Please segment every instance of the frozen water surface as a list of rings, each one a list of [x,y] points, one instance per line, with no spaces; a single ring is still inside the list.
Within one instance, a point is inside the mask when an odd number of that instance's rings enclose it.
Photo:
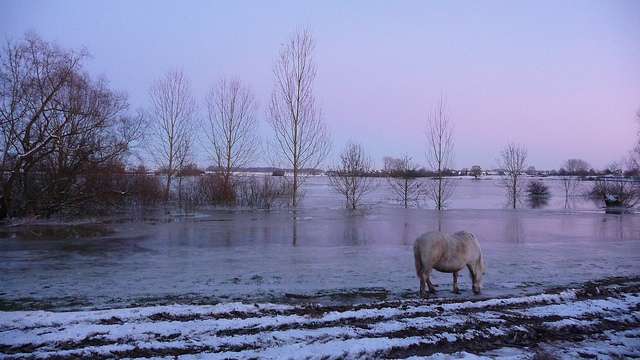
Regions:
[[[267,211],[207,209],[179,215],[157,211],[144,215],[113,216],[79,231],[58,232],[35,227],[14,232],[5,229],[0,240],[0,297],[8,308],[17,304],[24,307],[48,306],[61,309],[125,306],[134,303],[214,302],[236,300],[282,302],[306,302],[349,303],[416,296],[418,283],[413,269],[412,242],[420,233],[441,227],[445,231],[469,230],[475,233],[481,242],[488,266],[485,282],[485,295],[516,294],[610,276],[637,275],[640,269],[640,216],[634,214],[618,215],[606,214],[589,201],[575,200],[571,209],[564,209],[564,201],[559,194],[544,209],[503,209],[504,196],[493,180],[475,181],[461,179],[450,209],[441,214],[429,209],[402,209],[391,203],[383,188],[374,193],[366,209],[354,213],[343,209],[340,200],[327,186],[325,179],[310,179],[304,204],[299,210],[279,209]],[[471,297],[469,274],[465,271],[461,282],[462,295],[452,295],[450,274],[434,273],[434,282],[439,285],[438,297]],[[552,183],[552,191],[560,189]]]

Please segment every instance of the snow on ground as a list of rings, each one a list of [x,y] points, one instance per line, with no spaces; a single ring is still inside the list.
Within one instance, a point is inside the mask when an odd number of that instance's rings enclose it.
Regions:
[[[91,311],[59,312],[36,311],[0,312],[0,357],[9,359],[38,358],[46,359],[99,358],[217,359],[284,358],[425,358],[429,359],[486,358],[529,359],[536,355],[552,354],[557,357],[572,358],[579,356],[618,357],[640,356],[640,286],[637,279],[619,278],[584,284],[573,289],[516,297],[475,300],[444,299],[391,301],[345,306],[256,304],[231,303],[207,306],[197,305],[159,306]]]

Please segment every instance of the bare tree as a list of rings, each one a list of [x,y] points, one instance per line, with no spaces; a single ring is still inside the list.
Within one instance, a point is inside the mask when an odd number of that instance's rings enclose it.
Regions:
[[[190,83],[181,71],[169,71],[165,76],[154,83],[150,90],[151,107],[150,111],[152,140],[151,147],[157,164],[166,174],[165,201],[169,199],[172,178],[178,171],[181,163],[184,164],[192,145],[193,127],[193,118],[195,114],[196,104],[191,92]]]
[[[384,170],[386,174],[389,185],[396,199],[402,202],[405,208],[408,208],[409,204],[418,204],[423,191],[423,183],[418,180],[418,167],[408,155],[404,155],[398,159],[387,157],[384,160]]]
[[[192,128],[189,128],[187,133],[182,138],[182,142],[177,144],[177,150],[175,156],[175,174],[178,178],[178,201],[181,205],[182,201],[182,186],[183,178],[185,174],[185,170],[188,166],[192,164],[193,150],[193,141],[194,137],[192,132]],[[165,192],[165,200],[167,195]]]
[[[345,197],[347,208],[356,209],[361,203],[363,196],[374,189],[374,178],[369,176],[371,169],[371,160],[366,155],[361,145],[349,143],[340,155],[340,163],[338,167],[329,172],[329,180],[334,189]]]
[[[316,67],[313,61],[314,42],[309,31],[305,30],[297,33],[282,47],[278,58],[273,69],[275,80],[275,84],[268,110],[268,120],[274,132],[273,146],[293,171],[292,206],[297,206],[299,191],[301,184],[300,170],[317,167],[328,155],[330,145],[328,132],[324,124],[321,120],[320,111],[316,104],[313,92],[313,85],[316,75]]]
[[[527,152],[526,148],[524,146],[512,143],[508,145],[501,151],[500,166],[505,173],[505,177],[503,181],[503,185],[507,192],[508,197],[514,209],[517,207],[517,203],[522,191],[522,180],[521,178],[524,174],[526,164]]]
[[[207,147],[223,179],[224,193],[225,200],[230,201],[234,197],[232,181],[232,169],[245,166],[254,158],[258,140],[256,134],[257,124],[255,118],[256,103],[252,92],[238,80],[234,79],[230,80],[222,79],[210,92],[206,99],[208,118],[205,126],[208,143]]]
[[[629,154],[627,161],[627,166],[629,173],[634,174],[639,177],[640,173],[640,127],[637,132],[637,140],[636,144]],[[639,126],[640,124],[640,109],[636,115]]]
[[[140,119],[134,119],[126,115],[128,104],[125,96],[109,89],[105,81],[94,81],[82,70],[82,62],[87,55],[84,51],[77,52],[60,48],[41,39],[33,34],[28,34],[23,41],[7,43],[0,53],[0,180],[2,191],[0,206],[0,218],[31,213],[45,216],[61,209],[88,202],[109,189],[88,187],[90,177],[98,171],[103,172],[113,164],[123,160],[131,145],[139,137]]]
[[[2,125],[2,203],[0,209],[0,218],[7,217],[12,208],[15,197],[23,197],[29,191],[23,188],[20,195],[17,182],[21,180],[23,186],[28,184],[31,170],[39,161],[50,153],[50,144],[56,137],[53,124],[47,120],[46,113],[53,115],[59,112],[59,101],[65,88],[71,81],[74,73],[80,69],[80,64],[87,54],[62,50],[45,42],[33,34],[27,36],[23,42],[16,43],[8,42],[2,51],[0,75],[1,96],[0,125]]]
[[[427,160],[430,168],[435,174],[428,183],[426,194],[434,202],[436,210],[441,210],[445,208],[454,190],[454,184],[451,179],[445,177],[445,171],[452,165],[454,145],[452,125],[446,112],[446,106],[442,97],[434,110],[429,115],[427,125]]]
[[[562,166],[569,175],[580,176],[587,176],[590,166],[585,160],[579,159],[568,159]]]
[[[569,206],[569,198],[575,195],[579,184],[579,180],[578,176],[585,176],[588,172],[590,166],[587,162],[581,159],[569,159],[563,164],[562,169],[565,171],[561,171],[563,174],[561,178],[561,184],[564,191],[565,197],[565,208]]]

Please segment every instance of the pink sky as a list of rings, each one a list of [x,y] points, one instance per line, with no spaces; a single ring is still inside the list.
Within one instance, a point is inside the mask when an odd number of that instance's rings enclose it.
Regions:
[[[334,140],[334,158],[348,139],[362,143],[379,166],[384,155],[410,154],[418,163],[425,164],[424,130],[427,113],[443,93],[446,98],[451,119],[455,122],[456,167],[495,167],[500,149],[511,140],[528,146],[530,163],[538,168],[558,168],[566,158],[582,157],[598,169],[622,158],[632,147],[639,127],[634,115],[640,108],[640,1],[622,1],[444,2],[328,1],[309,3],[296,1],[160,2],[3,1],[0,5],[0,35],[14,40],[30,29],[67,48],[85,46],[94,56],[87,65],[91,72],[109,78],[114,88],[127,91],[133,108],[146,106],[149,83],[171,68],[181,67],[191,79],[196,96],[201,100],[207,88],[223,75],[238,76],[253,88],[261,106],[257,115],[262,120],[272,84],[271,69],[280,44],[297,28],[307,26],[315,33],[318,74],[316,93]],[[270,131],[262,121],[261,135],[268,136]]]

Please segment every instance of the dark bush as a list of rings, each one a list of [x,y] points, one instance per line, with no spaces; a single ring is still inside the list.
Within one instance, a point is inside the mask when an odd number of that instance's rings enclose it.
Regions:
[[[240,180],[236,189],[238,205],[263,209],[269,209],[273,207],[286,204],[292,192],[291,184],[281,177],[275,178],[271,176],[265,176],[261,179],[255,176],[251,176]]]
[[[628,208],[634,207],[640,200],[640,182],[623,179],[601,179],[595,181],[594,186],[588,194],[591,198],[602,201],[607,205],[612,204]]]
[[[550,194],[548,186],[542,181],[538,180],[532,180],[534,181],[530,181],[527,187],[527,193],[529,197],[546,198],[550,197]]]
[[[147,170],[143,167],[138,167],[135,171],[130,173],[127,177],[127,188],[126,193],[130,204],[133,205],[146,206],[159,204],[163,199],[163,185],[159,177],[152,174],[148,174]]]

